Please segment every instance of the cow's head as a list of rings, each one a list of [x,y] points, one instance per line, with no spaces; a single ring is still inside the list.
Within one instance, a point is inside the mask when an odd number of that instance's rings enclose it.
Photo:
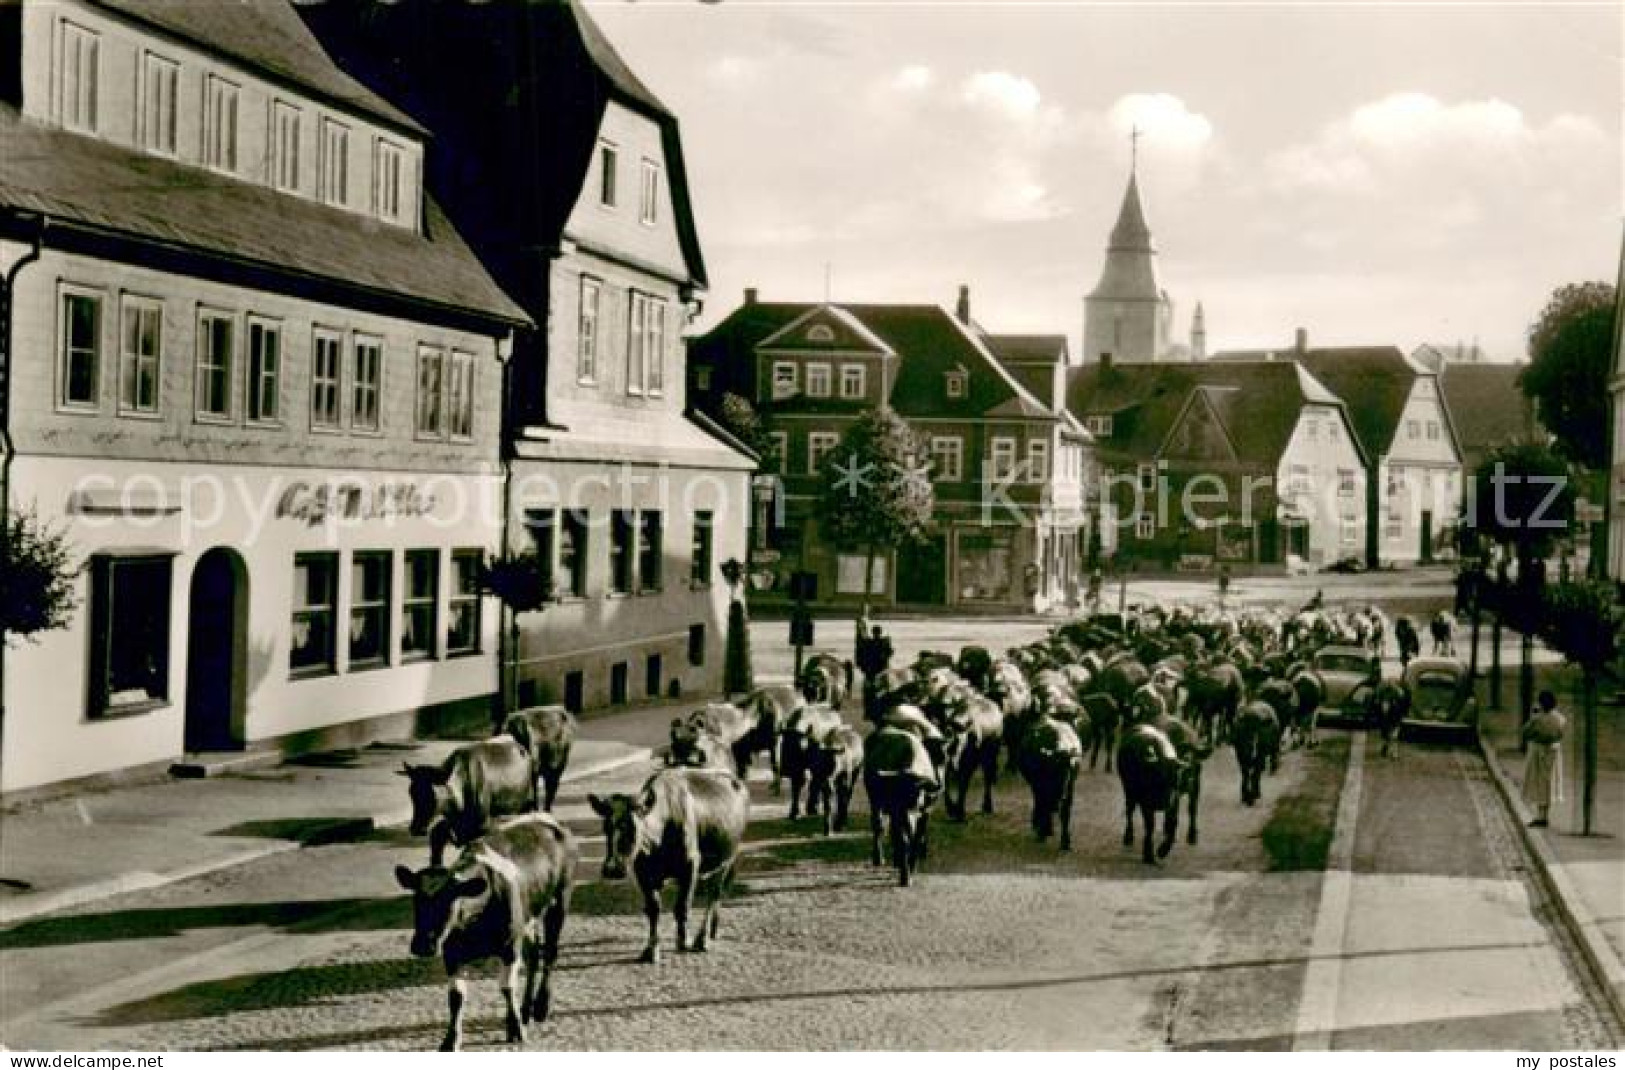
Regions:
[[[467,876],[439,867],[430,867],[415,872],[405,866],[396,866],[395,873],[398,883],[413,894],[414,929],[410,947],[412,955],[427,958],[439,954],[448,935],[464,927],[483,907],[489,891],[489,881],[482,875]]]
[[[409,796],[412,806],[410,829],[411,834],[420,836],[426,834],[435,817],[443,811],[450,797],[448,786],[450,775],[450,768],[428,765],[414,765],[403,763],[403,768],[397,773],[409,779]]]
[[[652,792],[647,790],[638,796],[618,793],[607,796],[589,794],[588,799],[591,808],[601,818],[605,845],[605,856],[601,873],[605,879],[620,879],[626,875],[631,863],[642,848],[641,824],[644,818],[654,807],[655,799]]]

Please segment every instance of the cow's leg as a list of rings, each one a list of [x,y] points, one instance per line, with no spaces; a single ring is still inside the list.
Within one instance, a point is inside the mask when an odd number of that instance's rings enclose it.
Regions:
[[[540,955],[542,969],[539,987],[532,994],[529,1009],[530,1020],[540,1023],[546,1021],[550,1014],[552,974],[559,955],[562,930],[568,913],[571,890],[569,885],[565,883],[548,907],[543,917],[543,933]]]
[[[658,931],[660,907],[659,894],[659,886],[649,882],[640,881],[644,911],[648,925],[647,943],[638,961],[647,964],[659,964],[660,954],[658,944]]]
[[[533,923],[528,926],[523,941],[525,977],[519,1007],[522,1022],[528,1024],[533,1020],[533,1012],[537,1002],[538,981],[540,977],[541,943],[542,938],[537,926]]]
[[[1134,844],[1134,822],[1136,811],[1135,801],[1125,789],[1125,823],[1122,841],[1122,847],[1131,848]]]
[[[551,812],[558,793],[563,771],[563,764],[543,771],[544,789],[544,798],[543,807],[546,811]]]
[[[994,810],[993,801],[993,788],[997,773],[997,747],[985,747],[982,762],[983,788],[983,797],[981,811],[984,815],[992,814]]]
[[[709,882],[709,902],[692,947],[693,952],[704,953],[708,948],[708,940],[714,938],[717,933],[720,902],[725,894],[732,877],[735,863],[729,863],[718,871]]]
[[[525,1038],[524,1028],[515,999],[514,990],[519,980],[520,958],[516,948],[511,946],[503,949],[499,956],[501,964],[500,987],[505,1009],[505,1018],[506,1040],[511,1043],[523,1043]]]
[[[1197,817],[1201,792],[1201,764],[1196,764],[1190,771],[1191,778],[1188,793],[1188,812],[1189,828],[1187,834],[1187,844],[1192,845],[1197,844],[1199,834]]]
[[[871,865],[878,866],[883,865],[882,848],[882,837],[884,833],[882,807],[872,792],[870,798],[871,849]]]
[[[677,932],[676,949],[680,952],[690,950],[688,938],[688,922],[699,880],[698,859],[691,859],[685,864],[685,868],[677,875],[677,892],[673,906],[673,913]]]
[[[921,803],[918,819],[915,823],[913,840],[914,850],[914,868],[918,870],[929,855],[930,801],[926,800]]]
[[[1060,836],[1059,849],[1064,852],[1071,850],[1071,832],[1072,812],[1076,779],[1081,763],[1081,757],[1069,765],[1065,775],[1065,784],[1059,802]]]
[[[842,777],[836,788],[836,800],[837,810],[834,824],[835,830],[844,830],[848,823],[850,802],[855,790],[856,782],[856,775]]]
[[[446,846],[451,839],[451,828],[448,822],[443,819],[434,823],[429,829],[430,864],[433,868],[442,866]]]
[[[1142,859],[1145,864],[1155,864],[1156,860],[1154,846],[1156,839],[1156,829],[1155,824],[1157,811],[1153,808],[1149,802],[1140,802],[1139,809],[1143,822]]]
[[[903,806],[894,806],[889,816],[889,827],[892,853],[899,876],[900,886],[907,887],[910,883],[913,849],[909,813]]]
[[[1164,815],[1163,837],[1157,846],[1157,858],[1167,858],[1177,837],[1179,817],[1179,793],[1175,791],[1170,793]]]
[[[788,813],[788,819],[795,822],[801,815],[801,808],[802,794],[805,786],[803,772],[799,767],[799,763],[793,763],[787,777],[790,784],[790,801]],[[812,811],[814,805],[809,791],[808,806],[809,815]]]
[[[466,985],[458,974],[454,972],[449,977],[447,995],[449,1018],[448,1028],[440,1047],[440,1051],[460,1051],[463,1033],[462,1027],[464,1007],[466,999]]]

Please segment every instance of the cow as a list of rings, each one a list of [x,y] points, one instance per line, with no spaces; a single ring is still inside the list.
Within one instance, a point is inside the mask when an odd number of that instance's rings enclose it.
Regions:
[[[1032,826],[1039,842],[1047,841],[1058,817],[1060,827],[1059,850],[1071,850],[1071,822],[1076,779],[1082,765],[1082,746],[1073,728],[1059,719],[1041,713],[1030,725],[1019,745],[1017,767],[1029,786],[1033,797]]]
[[[961,649],[955,668],[958,674],[966,680],[974,688],[985,693],[993,664],[993,658],[987,648],[979,645],[967,645]]]
[[[1033,704],[1032,690],[1023,672],[1013,661],[1002,659],[993,663],[989,672],[988,683],[984,693],[1001,708],[1004,719],[1003,736],[1007,752],[1007,768],[1015,768],[1019,741],[1029,722]]]
[[[1280,724],[1273,708],[1266,702],[1255,700],[1242,705],[1236,716],[1230,740],[1236,755],[1241,775],[1241,802],[1250,807],[1261,798],[1261,781],[1266,765],[1274,767],[1280,744]]]
[[[889,831],[892,859],[902,887],[910,885],[912,873],[927,857],[929,809],[941,789],[941,778],[921,736],[907,728],[883,724],[864,740],[863,778],[871,816],[871,863],[883,865],[881,843],[883,831]]]
[[[1092,771],[1103,752],[1105,759],[1105,772],[1112,772],[1121,714],[1117,701],[1109,694],[1104,692],[1093,692],[1082,696],[1080,700],[1080,714],[1077,723],[1081,742],[1086,740],[1089,751],[1089,766]],[[1087,721],[1087,731],[1083,728]]]
[[[946,738],[944,750],[944,808],[950,820],[965,821],[967,816],[967,797],[972,778],[979,769],[983,777],[982,814],[993,814],[993,784],[997,777],[1004,722],[1003,712],[992,701],[963,683],[951,688],[942,701],[940,722]]]
[[[790,782],[790,802],[787,818],[793,821],[800,817],[802,793],[810,771],[809,764],[812,738],[842,724],[841,716],[827,704],[804,705],[792,712],[780,735],[779,752],[779,770]],[[809,814],[814,802],[809,794],[808,800]]]
[[[823,815],[823,831],[826,836],[846,827],[851,799],[862,770],[864,746],[862,738],[856,730],[842,723],[811,739],[808,755],[808,811],[821,810]]]
[[[1394,631],[1402,668],[1408,665],[1409,661],[1419,656],[1421,644],[1420,637],[1412,620],[1407,616],[1400,616],[1395,623]]]
[[[705,711],[697,711],[688,718],[676,717],[671,722],[669,732],[669,746],[666,757],[666,765],[731,769],[735,768],[731,748],[711,731],[704,716]]]
[[[855,669],[851,661],[843,662],[832,653],[820,652],[810,656],[803,668],[800,679],[801,692],[808,702],[825,704],[837,710],[841,709],[851,690]]]
[[[1297,704],[1290,723],[1283,727],[1283,732],[1291,730],[1294,748],[1301,745],[1313,750],[1318,745],[1318,712],[1326,697],[1326,686],[1318,672],[1301,666],[1297,671],[1290,674],[1288,680],[1297,696]]]
[[[743,780],[725,769],[666,768],[652,775],[637,794],[589,795],[589,805],[601,819],[606,846],[602,874],[605,879],[619,879],[632,872],[639,887],[648,924],[648,940],[638,960],[649,965],[659,963],[658,931],[661,891],[668,880],[678,883],[673,913],[677,929],[676,950],[702,953],[717,935],[719,904],[733,877],[749,817],[750,797]],[[688,920],[698,887],[704,884],[709,898],[706,914],[691,945],[688,939]]]
[[[560,936],[568,911],[579,850],[574,836],[547,813],[504,819],[482,837],[467,845],[449,870],[433,866],[417,871],[397,865],[395,880],[413,895],[414,928],[411,953],[423,959],[441,955],[447,975],[450,1022],[440,1050],[460,1050],[466,989],[462,974],[466,966],[493,956],[503,964],[501,986],[506,1012],[506,1040],[517,1044],[524,1041],[527,1022],[545,1023],[550,1011],[553,970],[559,954]],[[516,1007],[514,990],[521,960],[525,968],[524,990]]]
[[[753,727],[735,744],[735,754],[738,761],[738,775],[742,778],[746,775],[752,755],[764,750],[768,752],[772,774],[772,791],[776,796],[781,790],[781,772],[779,764],[778,746],[781,732],[793,713],[805,703],[802,695],[794,686],[787,684],[766,685],[753,691],[740,702],[739,707],[752,719]]]
[[[412,811],[409,828],[412,835],[429,835],[431,866],[441,866],[447,842],[465,847],[486,832],[494,818],[531,813],[538,808],[537,778],[531,754],[514,738],[504,735],[458,747],[439,766],[404,764],[398,774],[407,777]]]
[[[1398,756],[1398,735],[1402,721],[1409,714],[1412,700],[1411,692],[1402,683],[1392,680],[1385,680],[1374,689],[1369,700],[1368,718],[1378,729],[1382,740],[1381,757]]]
[[[1124,847],[1133,847],[1135,835],[1134,820],[1137,812],[1142,816],[1144,825],[1142,860],[1145,864],[1154,864],[1170,853],[1177,831],[1180,789],[1186,768],[1168,737],[1150,724],[1135,724],[1125,730],[1118,747],[1117,762],[1125,803]],[[1160,811],[1164,816],[1163,836],[1153,855],[1152,841],[1155,834],[1155,816]]]
[[[551,811],[577,733],[577,721],[564,706],[550,705],[521,710],[509,716],[504,725],[504,732],[514,738],[529,754],[536,770],[542,809]]]
[[[1216,745],[1223,742],[1228,738],[1232,723],[1245,692],[1241,671],[1229,660],[1218,660],[1193,670],[1187,678],[1187,708],[1209,742]]]

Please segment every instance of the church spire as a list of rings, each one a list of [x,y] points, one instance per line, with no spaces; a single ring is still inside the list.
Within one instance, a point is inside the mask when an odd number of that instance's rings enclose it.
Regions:
[[[1167,356],[1171,331],[1169,320],[1171,305],[1158,280],[1155,263],[1156,252],[1139,189],[1137,174],[1137,145],[1140,133],[1137,127],[1131,135],[1131,170],[1117,217],[1109,237],[1103,269],[1096,286],[1086,297],[1084,360],[1094,360],[1109,352],[1120,362],[1154,361]]]

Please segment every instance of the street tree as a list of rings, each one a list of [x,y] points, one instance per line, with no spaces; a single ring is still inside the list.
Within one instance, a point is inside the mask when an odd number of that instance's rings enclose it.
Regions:
[[[0,643],[8,644],[15,638],[32,641],[41,633],[66,627],[77,604],[74,581],[81,569],[72,563],[65,533],[41,522],[33,510],[8,511],[0,528]]]
[[[1625,617],[1617,600],[1612,581],[1588,580],[1555,585],[1548,593],[1543,606],[1541,634],[1547,643],[1582,672],[1583,752],[1582,789],[1582,833],[1592,834],[1597,770],[1597,691],[1600,678],[1617,653],[1619,631]]]
[[[748,399],[730,391],[723,396],[718,415],[719,422],[726,430],[748,447],[760,458],[759,470],[763,472],[776,472],[779,468],[778,450],[775,441],[759,413]]]
[[[500,725],[504,716],[517,709],[517,686],[518,666],[521,659],[521,633],[519,618],[521,614],[542,609],[552,595],[539,555],[533,550],[528,549],[486,559],[482,569],[481,582],[483,589],[497,598],[503,609],[506,652],[499,659],[498,671],[499,703],[493,722]]]
[[[934,491],[921,439],[889,406],[864,412],[846,431],[835,448],[825,458],[819,470],[820,486],[817,513],[822,530],[839,548],[860,551],[865,555],[864,594],[873,594],[875,563],[880,550],[922,542],[932,519]]]
[[[1608,467],[1608,392],[1616,319],[1616,290],[1611,284],[1596,281],[1559,286],[1528,331],[1528,350],[1531,362],[1519,376],[1519,388],[1535,403],[1540,422],[1553,434],[1563,455],[1589,469],[1600,470]]]

